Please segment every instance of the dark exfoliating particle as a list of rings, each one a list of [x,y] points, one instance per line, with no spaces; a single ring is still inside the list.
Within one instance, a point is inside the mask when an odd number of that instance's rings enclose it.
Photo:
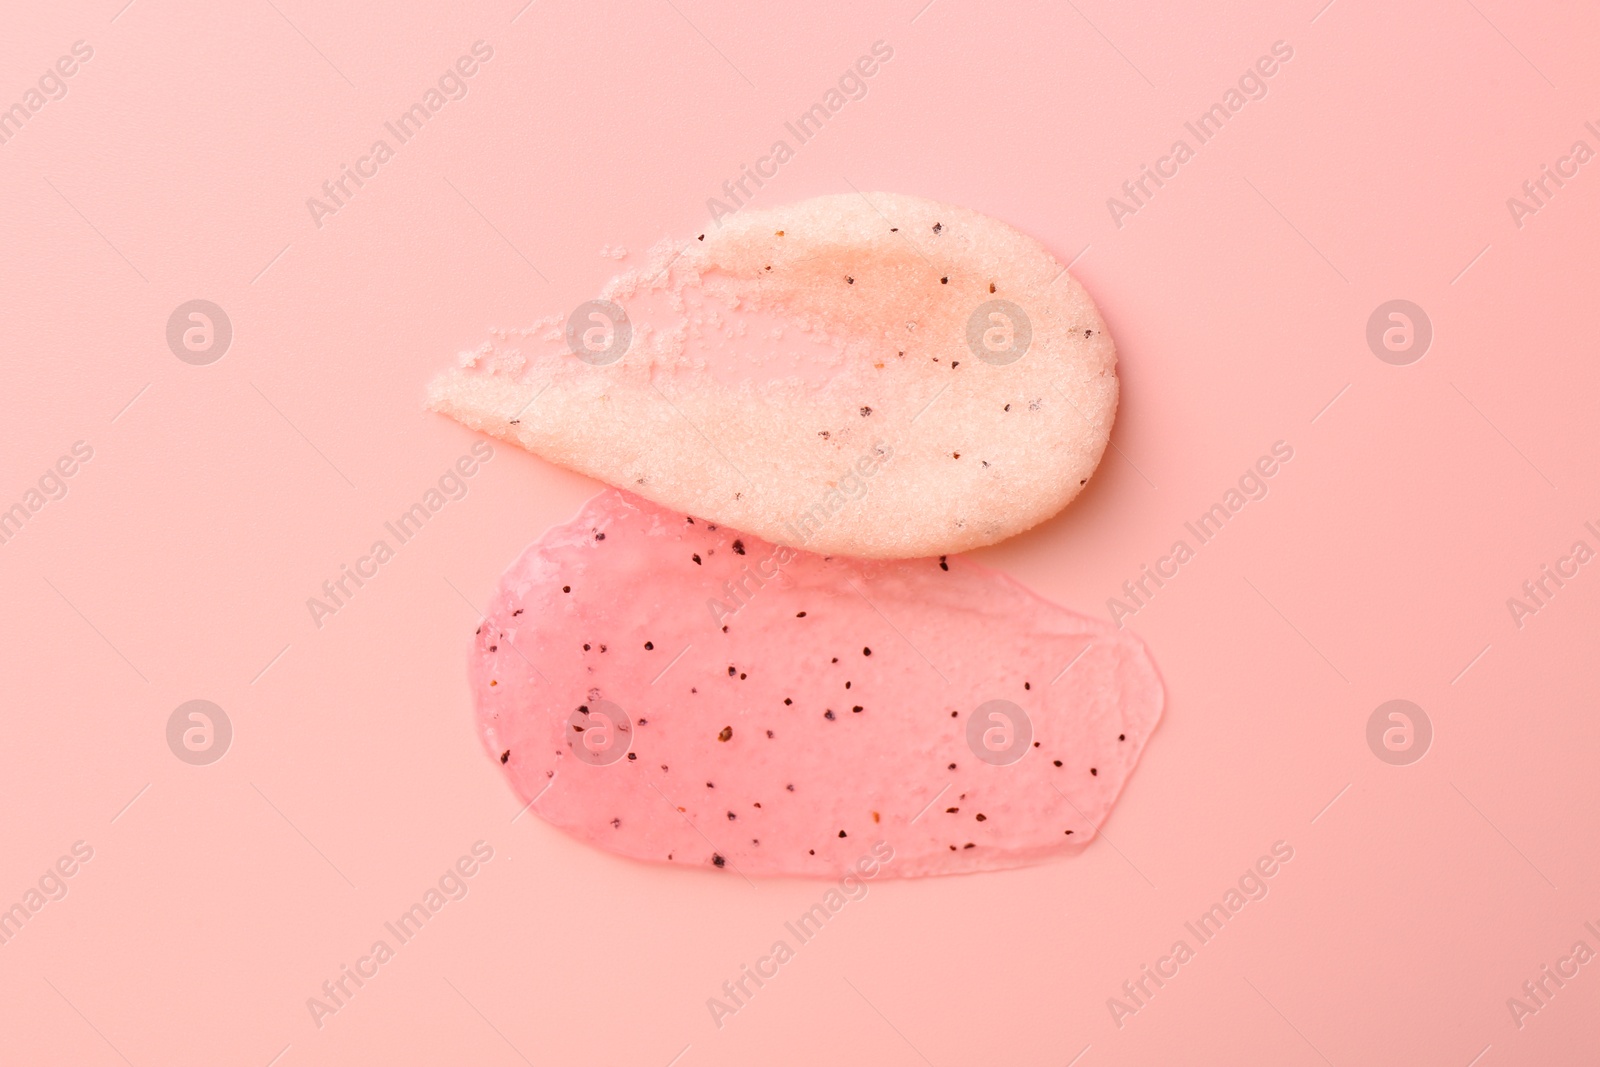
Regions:
[[[733,735],[733,730],[731,726],[724,726],[718,735],[719,742],[726,742],[730,740]]]
[[[726,862],[725,858],[719,854],[714,853],[712,859],[713,864],[717,867],[720,868],[724,867]]]
[[[746,553],[745,547],[742,540],[736,539],[732,544],[732,550],[739,555],[745,555]]]
[[[644,650],[654,650],[653,642],[647,640],[644,644]]]
[[[505,765],[508,761],[510,756],[510,750],[508,749],[501,753],[500,758],[500,762]]]

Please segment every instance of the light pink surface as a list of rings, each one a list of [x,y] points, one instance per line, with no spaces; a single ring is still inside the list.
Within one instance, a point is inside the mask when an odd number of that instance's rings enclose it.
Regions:
[[[470,677],[484,748],[531,811],[588,844],[645,861],[724,870],[727,877],[792,876],[836,879],[855,863],[865,843],[886,841],[893,850],[890,878],[1012,868],[1080,852],[1107,818],[1160,717],[1163,687],[1147,651],[1133,633],[1046,602],[1008,577],[958,557],[868,561],[796,551],[608,489],[526,551],[502,576],[472,643]],[[871,507],[866,496],[843,507]]]
[[[1518,1029],[1506,1002],[1600,923],[1593,658],[1600,580],[1588,563],[1518,628],[1505,602],[1599,523],[1592,316],[1600,177],[1589,162],[1518,228],[1506,201],[1597,127],[1596,15],[1578,3],[1240,4],[1179,10],[1123,5],[824,4],[762,11],[704,1],[618,6],[468,2],[409,14],[382,5],[110,3],[13,6],[0,47],[0,102],[16,100],[79,39],[95,54],[0,152],[0,274],[7,356],[0,396],[0,501],[16,501],[82,439],[94,455],[0,552],[5,726],[0,899],[17,901],[81,839],[94,855],[0,952],[3,1060],[89,1064],[596,1063],[1010,1063],[1529,1064],[1579,1063],[1600,1037],[1600,973],[1591,961]],[[873,883],[718,1030],[705,1004],[818,899],[817,882],[745,882],[630,863],[586,848],[528,817],[482,760],[462,666],[469,631],[506,561],[596,487],[504,449],[320,629],[305,604],[468,451],[470,433],[419,408],[424,382],[486,329],[574,306],[617,270],[602,246],[635,249],[707,221],[706,202],[880,38],[896,55],[757,195],[760,204],[858,188],[901,189],[990,213],[1039,238],[1081,278],[1108,319],[1122,359],[1116,450],[1067,514],[979,558],[1064,605],[1096,613],[1281,438],[1296,458],[1131,619],[1166,678],[1166,717],[1100,841],[1075,859],[978,877]],[[481,38],[495,57],[320,230],[305,204]],[[1295,56],[1119,230],[1105,204],[1280,39]],[[1280,841],[1294,858],[1120,1030],[1106,1004]],[[482,839],[495,856],[319,1030],[305,1004]],[[200,697],[223,706],[235,727],[227,756],[203,768],[175,759],[164,733],[174,707]],[[167,349],[167,317],[194,297],[224,306],[236,336],[221,362],[191,367]],[[1367,317],[1396,297],[1425,307],[1436,336],[1422,361],[1394,367],[1367,349]],[[1432,718],[1432,751],[1410,767],[1380,762],[1365,741],[1373,708],[1412,699]]]

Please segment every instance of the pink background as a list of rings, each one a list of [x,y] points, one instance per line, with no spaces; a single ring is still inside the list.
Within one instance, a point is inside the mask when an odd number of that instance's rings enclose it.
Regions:
[[[17,900],[79,839],[95,854],[0,952],[0,1059],[9,1064],[676,1063],[1573,1064],[1600,1039],[1600,963],[1591,962],[1519,1029],[1505,1002],[1600,922],[1592,669],[1600,570],[1590,564],[1519,630],[1505,602],[1600,519],[1593,316],[1600,163],[1590,163],[1519,229],[1505,202],[1599,120],[1595,14],[1582,5],[1480,0],[1244,2],[1165,11],[1113,3],[982,5],[956,0],[751,6],[711,0],[608,4],[474,0],[403,13],[381,3],[102,1],[13,5],[0,46],[0,105],[17,100],[79,39],[95,54],[0,150],[0,262],[6,353],[0,401],[0,506],[9,506],[80,439],[95,456],[0,552],[5,739],[0,755],[0,907]],[[1124,405],[1101,473],[1067,514],[980,557],[1063,603],[1093,614],[1280,438],[1296,457],[1134,620],[1170,686],[1167,716],[1099,842],[1080,857],[1013,873],[873,885],[719,1031],[704,1003],[823,892],[819,882],[759,882],[637,865],[577,846],[519,808],[473,736],[465,684],[466,639],[498,573],[596,486],[507,448],[321,630],[304,603],[461,455],[473,435],[419,408],[424,381],[493,325],[515,326],[589,298],[619,265],[597,253],[703,229],[707,201],[880,38],[895,57],[757,196],[763,206],[853,187],[915,193],[990,212],[1043,240],[1100,301],[1123,356]],[[336,1015],[314,1025],[306,1000],[481,838],[495,859]],[[1105,203],[1279,39],[1295,50],[1268,87],[1119,230]],[[479,39],[495,56],[337,215],[314,227],[305,203]],[[1253,902],[1119,1030],[1106,1004],[1279,839],[1296,854]],[[1368,314],[1394,297],[1420,303],[1436,329],[1431,351],[1409,367],[1380,363],[1364,341]],[[1364,740],[1372,709],[1402,696],[1423,706],[1436,730],[1431,752],[1410,767],[1381,763]],[[167,750],[167,716],[194,697],[222,705],[236,733],[220,763],[190,767]],[[236,334],[220,362],[191,367],[167,349],[166,318],[193,297],[221,304]]]

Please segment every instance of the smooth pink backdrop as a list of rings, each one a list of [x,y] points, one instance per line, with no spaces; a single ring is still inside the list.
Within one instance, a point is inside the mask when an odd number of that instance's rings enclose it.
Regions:
[[[1600,520],[1593,316],[1600,162],[1589,163],[1519,228],[1505,202],[1600,121],[1594,9],[1492,0],[1174,5],[831,1],[822,4],[469,2],[406,10],[372,2],[103,0],[11,6],[0,42],[0,107],[11,104],[80,39],[95,53],[0,149],[1,508],[81,439],[95,456],[1,551],[1,908],[81,839],[95,854],[0,952],[0,1063],[300,1065],[361,1063],[810,1064],[1578,1064],[1600,1040],[1600,963],[1590,962],[1519,1029],[1505,1002],[1600,922],[1594,664],[1600,567],[1590,563],[1519,630],[1505,602]],[[763,206],[851,188],[917,193],[991,213],[1042,239],[1100,301],[1120,348],[1124,403],[1100,474],[1066,515],[979,556],[1060,602],[1094,614],[1279,439],[1296,457],[1131,623],[1152,647],[1170,688],[1166,718],[1100,840],[1081,857],[1026,870],[921,882],[875,882],[719,1031],[704,1004],[824,889],[638,865],[585,849],[524,815],[473,736],[465,680],[466,640],[501,568],[597,487],[508,448],[320,630],[304,604],[467,449],[474,436],[419,407],[424,382],[486,329],[572,308],[619,267],[599,251],[687,236],[708,225],[707,202],[879,39],[895,57],[757,196]],[[315,1026],[305,1002],[480,838],[495,858],[336,1015]],[[494,58],[336,214],[314,226],[305,203],[479,39]],[[1119,229],[1105,204],[1280,39],[1295,53],[1227,127]],[[1120,1029],[1107,1002],[1280,839],[1295,859]],[[195,697],[222,705],[236,733],[222,761],[190,767],[167,750],[167,716]],[[1366,347],[1368,314],[1395,297],[1423,306],[1436,336],[1421,362],[1392,367]],[[1420,763],[1388,766],[1367,748],[1367,716],[1399,696],[1423,706],[1436,734]],[[223,306],[235,337],[221,361],[191,367],[167,349],[168,314],[194,297]]]

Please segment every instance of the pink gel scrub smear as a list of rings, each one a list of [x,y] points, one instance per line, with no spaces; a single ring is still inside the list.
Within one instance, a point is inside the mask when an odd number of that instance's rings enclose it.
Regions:
[[[924,876],[1024,866],[1084,846],[1103,823],[1159,719],[1165,692],[1145,645],[1130,633],[1047,602],[1008,577],[958,558],[874,561],[814,555],[676,513],[614,489],[590,499],[573,522],[551,529],[504,573],[474,642],[469,673],[482,737],[521,797],[542,818],[584,842],[634,859],[728,870],[748,876],[839,876],[881,839],[894,848],[886,876]]]

